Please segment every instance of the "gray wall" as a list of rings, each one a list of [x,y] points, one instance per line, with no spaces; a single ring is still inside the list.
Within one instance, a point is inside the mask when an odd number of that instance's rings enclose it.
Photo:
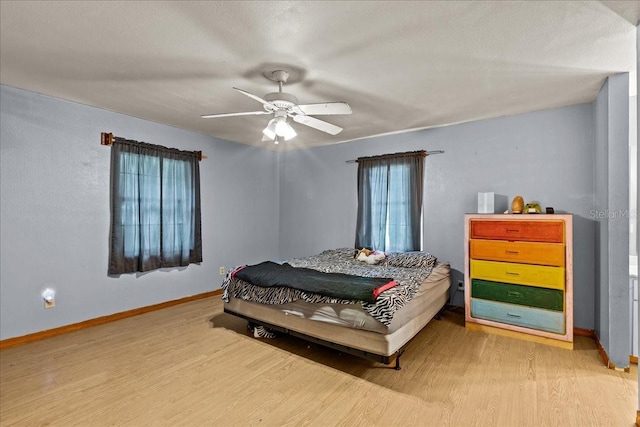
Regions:
[[[595,201],[596,241],[598,249],[596,256],[596,333],[609,357],[618,367],[627,367],[629,363],[630,335],[629,308],[629,219],[624,213],[629,213],[629,73],[624,73],[609,77],[601,89],[594,103],[594,117],[596,154],[595,165]]]
[[[640,87],[640,21],[636,26],[636,104],[636,152],[637,160],[636,167],[640,167],[640,144],[638,144],[638,140],[640,137],[640,96],[638,96],[638,91]],[[638,205],[636,205],[636,253],[640,251],[640,230],[638,230],[639,221],[638,220]],[[640,185],[636,185],[636,203],[640,202]],[[636,339],[640,338],[637,333],[640,329],[640,316],[638,316],[638,324],[636,328]],[[638,393],[638,412],[640,412],[640,393]],[[638,390],[640,390],[640,375],[638,375]]]
[[[221,286],[220,266],[227,267],[278,256],[279,216],[277,154],[134,118],[0,85],[0,234],[0,339],[5,339],[217,289]],[[110,149],[99,144],[102,131],[131,139],[189,150],[202,150],[209,158],[201,162],[202,226],[204,261],[199,265],[112,278],[107,276],[109,225],[109,171]],[[40,292],[47,287],[57,290],[56,308],[44,310]]]
[[[638,190],[638,165],[637,163],[638,151],[637,130],[638,124],[636,120],[638,99],[637,95],[629,97],[629,110],[630,114],[629,129],[629,191],[629,203],[631,211],[630,222],[629,254],[638,256],[637,243],[637,223],[638,219],[637,214],[638,200],[637,196]]]
[[[283,153],[281,158],[280,213],[280,249],[282,258],[309,255],[330,247],[353,247],[356,218],[356,179],[357,164],[346,164],[346,160],[364,156],[413,150],[445,150],[445,154],[426,157],[426,175],[424,208],[424,249],[434,254],[441,260],[450,262],[454,271],[453,284],[462,279],[464,247],[463,214],[477,212],[477,193],[491,191],[508,197],[509,202],[517,195],[522,195],[526,201],[537,200],[543,206],[553,206],[556,211],[574,213],[574,297],[576,326],[590,329],[594,328],[594,223],[589,217],[593,206],[594,184],[593,166],[594,162],[593,103],[574,106],[409,133],[357,141],[351,143]],[[459,293],[453,302],[460,305],[464,301]]]
[[[606,81],[598,94],[594,104],[595,151],[594,176],[595,198],[594,212],[605,212],[608,201],[607,193],[608,189],[608,146],[606,142],[608,138],[608,92],[609,82]],[[608,326],[609,318],[609,292],[608,287],[600,284],[608,282],[609,269],[608,260],[608,251],[609,231],[605,221],[593,218],[596,224],[596,234],[595,238],[597,246],[595,268],[595,274],[597,285],[595,290],[596,294],[595,321],[597,333],[601,343],[606,350],[609,345],[609,330]]]

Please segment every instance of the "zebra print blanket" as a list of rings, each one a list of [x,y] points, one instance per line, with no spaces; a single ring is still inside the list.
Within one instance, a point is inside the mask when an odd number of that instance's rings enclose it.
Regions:
[[[420,253],[420,268],[395,267],[385,263],[377,265],[370,265],[354,259],[355,249],[344,248],[324,251],[320,254],[303,258],[290,259],[286,262],[294,267],[304,267],[328,273],[341,273],[366,277],[385,277],[394,279],[399,284],[381,293],[375,302],[371,303],[355,300],[345,300],[290,288],[282,287],[276,287],[264,288],[250,284],[228,274],[222,286],[223,290],[223,300],[228,302],[230,296],[264,304],[283,304],[301,299],[307,302],[318,303],[361,304],[364,311],[383,324],[389,326],[396,311],[402,307],[415,296],[422,282],[429,276],[436,261],[435,257],[427,253]],[[404,257],[404,265],[408,265],[406,261],[410,257]]]

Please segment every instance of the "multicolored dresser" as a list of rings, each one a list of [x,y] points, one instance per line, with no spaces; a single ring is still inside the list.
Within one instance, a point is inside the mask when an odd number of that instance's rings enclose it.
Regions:
[[[572,215],[560,214],[522,214],[518,215],[466,214],[465,219],[465,317],[467,329],[491,332],[570,349],[573,349],[573,288]]]

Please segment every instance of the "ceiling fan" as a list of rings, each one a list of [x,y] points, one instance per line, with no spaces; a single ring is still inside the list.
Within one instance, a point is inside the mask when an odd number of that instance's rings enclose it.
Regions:
[[[277,145],[279,137],[288,140],[298,135],[287,121],[287,117],[291,117],[293,121],[336,136],[343,128],[316,118],[311,115],[341,115],[353,113],[350,107],[346,102],[333,102],[309,104],[298,104],[298,98],[281,90],[289,77],[289,72],[282,70],[276,70],[266,77],[278,83],[279,87],[279,92],[270,93],[261,98],[255,95],[235,87],[233,89],[263,104],[264,110],[245,112],[214,114],[202,115],[201,118],[214,118],[253,115],[273,114],[273,118],[269,121],[267,126],[263,131],[263,141],[274,141]]]

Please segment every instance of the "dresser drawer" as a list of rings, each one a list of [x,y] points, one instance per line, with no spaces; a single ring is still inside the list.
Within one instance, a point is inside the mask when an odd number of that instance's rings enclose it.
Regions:
[[[480,299],[472,298],[471,303],[471,316],[475,318],[483,319],[545,331],[561,334],[565,334],[565,319],[563,312],[552,311],[536,308],[526,307],[498,302],[488,301]]]
[[[560,267],[555,267],[512,263],[477,260],[472,259],[470,262],[470,278],[481,279],[491,281],[524,285],[564,290],[565,284],[565,270]]]
[[[563,291],[553,289],[534,287],[523,285],[517,285],[473,279],[471,287],[471,297],[514,304],[536,307],[556,311],[563,311],[564,307],[564,295]]]
[[[523,241],[558,243],[564,242],[564,221],[533,221],[529,220],[515,221],[494,221],[490,220],[476,221],[472,220],[470,224],[470,237],[473,239],[495,239],[500,240]]]
[[[472,239],[470,242],[470,254],[471,258],[478,259],[533,264],[564,267],[565,263],[565,249],[564,244],[560,243],[515,242],[500,240],[484,240]]]

